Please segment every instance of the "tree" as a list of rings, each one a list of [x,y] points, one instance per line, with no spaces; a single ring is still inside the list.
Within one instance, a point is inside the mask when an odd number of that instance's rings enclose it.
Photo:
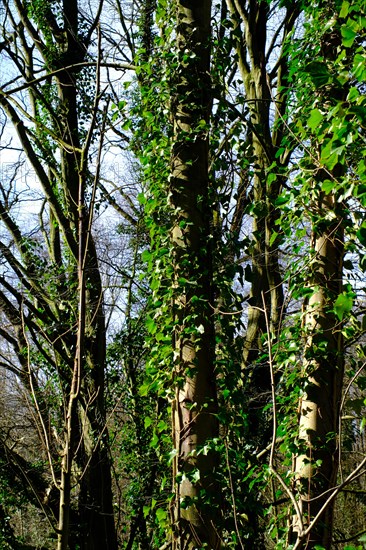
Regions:
[[[272,501],[276,501],[276,491],[285,491],[302,523],[307,518],[307,509],[298,507],[303,498],[299,483],[294,492],[282,477],[280,461],[283,446],[277,447],[277,434],[289,432],[289,459],[294,452],[299,470],[309,459],[319,474],[333,480],[336,471],[333,458],[331,469],[328,458],[335,453],[331,443],[338,419],[342,373],[342,345],[338,337],[339,318],[338,305],[348,303],[352,296],[344,292],[340,283],[343,252],[343,227],[314,220],[314,208],[304,196],[314,188],[304,183],[303,171],[294,182],[293,173],[298,155],[306,157],[302,151],[307,136],[296,131],[309,116],[309,103],[298,101],[297,110],[293,107],[294,98],[300,98],[303,84],[296,55],[290,45],[296,32],[296,21],[310,15],[295,2],[282,5],[263,2],[226,2],[232,21],[227,21],[228,13],[224,4],[214,16],[221,42],[214,42],[212,56],[220,68],[211,67],[211,75],[214,80],[213,96],[216,100],[209,119],[213,145],[209,157],[211,168],[206,204],[211,210],[212,255],[215,260],[210,274],[208,257],[200,260],[207,288],[211,284],[211,308],[216,316],[212,331],[215,336],[214,360],[219,401],[230,394],[230,403],[216,409],[223,429],[239,417],[238,395],[250,405],[242,414],[238,438],[242,442],[245,436],[254,456],[237,450],[234,434],[226,449],[228,458],[227,475],[232,477],[229,453],[249,462],[240,473],[248,482],[256,471],[256,480],[243,490],[248,504],[253,483],[264,488],[267,469],[277,481],[272,481]],[[153,140],[141,154],[151,186],[144,201],[151,230],[152,247],[146,258],[156,270],[152,280],[154,298],[149,326],[155,342],[161,342],[161,354],[153,352],[149,363],[150,385],[172,399],[170,384],[179,389],[183,381],[171,379],[168,373],[166,355],[172,360],[167,351],[169,337],[181,323],[180,317],[175,317],[176,298],[181,301],[181,285],[188,296],[189,285],[200,285],[200,274],[192,276],[187,264],[174,247],[174,270],[168,257],[172,245],[163,234],[175,231],[179,237],[195,230],[196,213],[187,210],[192,198],[187,191],[183,206],[175,196],[175,188],[168,187],[175,211],[166,210],[162,180],[170,176],[163,167],[168,161],[166,150],[179,151],[171,161],[174,169],[177,158],[180,170],[186,170],[186,158],[180,158],[187,150],[194,151],[193,160],[188,156],[188,166],[201,158],[196,148],[201,140],[196,138],[182,145],[175,130],[176,73],[180,60],[171,46],[170,12],[158,4],[156,20],[163,21],[159,46],[154,50],[150,66],[155,70],[147,96],[148,138]],[[245,242],[250,262],[244,271],[251,285],[247,330],[243,340],[243,369],[246,393],[237,392],[240,376],[233,383],[223,382],[218,365],[223,352],[217,343],[223,331],[232,331],[222,321],[222,312],[229,314],[235,301],[226,301],[218,289],[230,284],[242,273],[235,261],[239,250],[232,245],[243,232],[246,216],[252,216],[253,232]],[[329,372],[338,404],[328,402],[324,407],[332,420],[310,444],[312,457],[303,458],[303,443],[308,437],[308,411],[304,409],[300,426],[299,445],[295,436],[299,393],[306,397],[307,381],[317,361],[323,381],[325,363],[329,363],[329,352],[338,365],[337,373]],[[302,265],[301,278],[286,256],[288,247],[305,255],[305,249],[293,243],[294,232],[305,239],[312,225],[314,242],[309,238],[309,254],[318,256],[310,278]],[[162,109],[173,105],[172,125],[162,123],[161,111],[156,119],[151,114],[156,107],[151,90],[159,90]],[[181,111],[184,115],[201,102],[194,97],[194,84],[186,77]],[[304,304],[303,326],[296,315],[286,313],[285,303],[292,305],[302,296],[310,294],[310,287],[318,290]],[[316,195],[316,211],[320,219],[332,210],[334,203],[328,192],[329,183],[325,182],[323,200]],[[224,282],[215,261],[225,256],[218,249],[227,251],[226,260],[232,264],[231,279]],[[325,326],[314,324],[314,307],[323,291],[326,304],[323,313]],[[247,505],[254,529],[253,538],[258,545],[260,515],[266,506],[264,502],[260,511]],[[232,478],[228,489],[233,503],[235,538],[242,545]],[[314,485],[311,498],[316,500],[311,516],[315,518],[321,506],[324,484]],[[309,518],[308,528],[299,532],[294,544],[300,544],[311,530],[314,536],[322,522],[314,522]],[[161,61],[166,71],[154,68],[162,42],[169,51]],[[272,522],[288,535],[288,530],[281,522],[287,511],[272,515]],[[234,52],[242,78],[237,80],[230,61]],[[184,67],[190,67],[191,46],[184,49]],[[310,49],[302,42],[301,54],[306,65]],[[227,350],[223,354],[230,365],[235,365],[235,356]],[[344,174],[332,165],[333,177],[342,182]],[[314,384],[320,400],[326,396],[319,381]],[[190,333],[194,334],[197,310],[190,317]],[[328,175],[327,156],[330,146],[328,141],[322,158]],[[304,371],[299,371],[290,356],[303,361]],[[275,19],[277,25],[269,41],[267,31]],[[300,336],[305,343],[305,357],[296,341]],[[178,231],[174,224],[178,213],[190,221],[180,220]],[[327,350],[314,342],[322,340],[328,337]],[[319,65],[322,61],[315,62],[314,75],[322,74]],[[236,175],[220,188],[229,171]],[[174,273],[178,268],[184,274],[178,282]],[[216,456],[216,466],[221,472],[225,467]],[[301,228],[299,220],[308,218],[310,223]],[[331,502],[326,501],[327,514],[332,515]],[[277,534],[278,544],[290,544]],[[169,277],[174,280],[177,289],[169,287]],[[237,102],[228,101],[228,89]],[[322,147],[316,135],[313,147]],[[320,168],[316,178],[326,178]],[[198,467],[197,479],[206,466]],[[222,126],[214,127],[218,120],[225,121]],[[290,84],[295,88],[295,95],[288,90]],[[289,204],[293,204],[296,212],[292,215]],[[278,48],[281,53],[274,60],[274,53]],[[222,442],[212,445],[223,450]],[[180,477],[179,465],[173,472]],[[284,289],[290,291],[285,302]],[[326,93],[337,94],[335,87]],[[202,131],[207,120],[202,116]],[[169,310],[169,299],[175,305]],[[311,16],[305,25],[311,26]],[[272,412],[267,412],[272,400]],[[192,59],[197,57],[193,48]]]
[[[32,404],[48,470],[50,496],[44,507],[57,534],[59,550],[78,544],[80,548],[117,548],[117,543],[113,516],[110,461],[105,405],[104,380],[106,341],[102,286],[95,243],[91,232],[105,119],[101,109],[100,68],[100,43],[96,70],[96,85],[91,87],[88,51],[93,42],[100,15],[100,8],[92,19],[81,23],[78,2],[28,4],[17,1],[5,4],[2,28],[3,39],[2,48],[16,77],[2,85],[0,100],[3,111],[16,131],[22,153],[34,171],[34,179],[41,188],[39,192],[41,203],[38,228],[29,230],[15,219],[14,209],[21,194],[11,182],[2,182],[1,220],[7,235],[1,246],[4,267],[13,279],[2,277],[1,309],[8,322],[1,335],[12,347],[16,360],[7,361],[5,366],[19,378]],[[46,500],[41,488],[28,477],[28,482],[40,502]],[[96,172],[92,174],[89,160],[94,153]],[[53,413],[55,421],[51,420],[50,408],[56,405],[61,414]],[[101,132],[99,149],[95,148],[98,124]],[[47,392],[50,378],[55,381],[49,396]],[[57,421],[56,434],[50,428]]]
[[[175,482],[174,524],[177,528],[177,547],[194,548],[205,543],[215,549],[219,544],[215,527],[215,504],[213,500],[216,488],[213,476],[214,465],[212,452],[202,454],[202,447],[218,435],[214,361],[214,327],[210,305],[213,299],[212,288],[212,256],[210,238],[209,184],[208,163],[208,127],[212,100],[208,75],[210,68],[210,25],[211,5],[209,1],[187,3],[178,1],[176,5],[177,51],[177,62],[172,78],[172,88],[171,108],[173,128],[170,183],[169,187],[172,212],[171,244],[172,248],[173,286],[173,307],[175,371],[175,395],[172,403],[174,448],[176,453],[175,476],[181,476]],[[187,50],[191,53],[187,59]]]
[[[314,140],[306,150],[303,163],[314,167],[313,177],[302,184],[310,193],[307,210],[311,225],[309,275],[305,279],[307,297],[304,303],[303,336],[305,349],[303,359],[303,390],[299,405],[299,433],[300,447],[304,442],[304,447],[296,457],[295,464],[296,484],[300,495],[301,517],[296,517],[294,529],[304,546],[312,548],[319,544],[328,549],[332,544],[333,514],[334,502],[327,502],[330,492],[336,485],[339,466],[340,448],[340,412],[346,358],[347,334],[344,329],[346,316],[352,308],[355,293],[350,284],[344,285],[344,265],[349,239],[349,205],[344,192],[354,160],[352,147],[347,148],[341,141],[336,124],[328,119],[328,113],[337,112],[341,105],[348,107],[351,86],[358,83],[346,60],[350,76],[337,76],[342,65],[342,57],[351,43],[344,37],[347,23],[342,23],[348,8],[331,3],[321,10],[317,9],[316,15],[310,9],[311,19],[304,40],[313,41],[315,34],[318,39],[315,47],[307,43],[306,52],[316,50],[315,62],[309,63],[308,56],[300,61],[297,67],[311,87],[313,98],[299,90],[298,97],[308,129],[308,137]],[[337,127],[353,133],[352,122],[357,123],[349,112]],[[318,518],[304,539],[303,529],[309,526],[314,518]],[[340,150],[336,150],[334,143],[340,143]],[[317,126],[324,117],[324,122],[318,130]],[[299,520],[304,525],[299,530]]]

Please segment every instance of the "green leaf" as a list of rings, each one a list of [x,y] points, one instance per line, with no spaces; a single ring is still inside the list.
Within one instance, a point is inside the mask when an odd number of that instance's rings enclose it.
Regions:
[[[336,184],[336,182],[331,180],[325,180],[322,184],[322,191],[326,193],[327,194],[331,193],[334,189]]]
[[[125,130],[126,131],[130,129],[132,123],[131,119],[126,119],[121,126],[123,130]]]
[[[346,101],[352,102],[361,96],[360,95],[358,89],[355,87],[351,87],[349,91],[346,99],[348,100]]]
[[[145,194],[141,192],[141,193],[138,194],[137,197],[138,202],[142,205],[146,203],[146,199]]]
[[[177,449],[172,449],[168,454],[168,464],[171,464],[173,460],[177,455],[178,453]]]
[[[366,245],[366,227],[362,226],[361,226],[359,230],[358,230],[356,234],[361,244],[362,245]]]
[[[151,258],[151,252],[147,250],[144,250],[141,255],[142,261],[143,261],[147,263]]]
[[[168,429],[168,426],[166,422],[162,420],[160,420],[157,426],[158,433],[159,432],[161,432]]]
[[[149,385],[145,383],[141,385],[139,389],[139,395],[143,397],[146,397],[148,395],[149,391]]]
[[[167,514],[166,510],[162,509],[163,508],[158,508],[156,511],[156,517],[158,521],[159,524],[164,528],[167,520]]]
[[[366,184],[360,184],[356,186],[355,191],[355,196],[360,199],[364,197],[365,197],[366,193]]]
[[[276,151],[275,158],[277,158],[281,157],[281,155],[287,150],[283,147],[281,147]]]
[[[156,433],[155,433],[152,438],[149,445],[153,448],[157,448],[159,444],[159,439]]]
[[[224,389],[222,392],[224,400],[225,399],[229,398],[231,393],[229,389]]]
[[[340,14],[339,14],[341,18],[346,18],[349,12],[349,2],[345,0],[345,1],[342,2],[342,6],[341,9]]]
[[[366,55],[360,54],[361,53],[356,53],[354,60],[352,69],[355,76],[360,82],[366,80]]]
[[[359,429],[361,434],[363,432],[366,424],[366,417],[363,417],[360,424],[360,428]]]
[[[146,325],[147,329],[151,334],[155,334],[157,330],[157,325],[155,321],[151,317],[147,317],[146,321]]]
[[[308,118],[307,124],[310,129],[314,130],[317,128],[324,118],[322,113],[317,109],[312,109],[310,115],[309,120]]]
[[[152,422],[152,419],[149,417],[145,417],[144,422],[144,426],[146,430],[149,426],[151,426]]]
[[[334,168],[338,161],[338,152],[333,150],[333,144],[331,140],[330,139],[321,152],[321,161],[325,167],[326,166],[330,171]]]
[[[334,306],[334,310],[339,320],[342,321],[345,315],[349,313],[352,309],[353,305],[353,297],[350,293],[344,292],[340,294],[335,302]]]
[[[277,180],[277,174],[271,173],[269,175],[268,173],[267,180],[267,184],[269,188],[272,182]]]
[[[272,246],[279,234],[277,233],[279,232],[273,231],[272,230],[272,234],[270,238],[270,246]]]
[[[196,469],[195,471],[191,473],[190,478],[192,482],[193,483],[197,483],[200,479],[200,473],[199,469]]]
[[[349,26],[345,24],[341,28],[342,42],[345,47],[351,47],[353,44],[354,40],[358,33]]]
[[[305,68],[306,72],[308,73],[313,83],[317,88],[322,86],[328,83],[331,76],[325,63],[317,61],[311,61]]]
[[[275,201],[275,205],[277,206],[281,206],[287,203],[291,200],[292,195],[289,193],[285,193],[283,194],[278,196]]]

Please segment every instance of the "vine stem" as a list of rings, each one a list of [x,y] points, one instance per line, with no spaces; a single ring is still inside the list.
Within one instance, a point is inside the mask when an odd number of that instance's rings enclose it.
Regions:
[[[345,403],[346,397],[353,383],[361,373],[362,371],[365,367],[366,366],[366,362],[364,362],[351,379],[348,384],[344,391],[344,394],[340,405],[339,412],[339,420],[338,418],[339,426],[339,441],[341,440],[342,428],[342,411]],[[340,468],[340,478],[343,482],[343,473],[341,465],[341,454],[342,452],[341,445],[339,445],[338,464],[339,462]]]
[[[274,461],[276,441],[277,425],[278,427],[277,415],[276,394],[275,389],[274,370],[273,353],[269,322],[265,301],[264,292],[262,291],[263,310],[268,337],[268,358],[270,371],[271,383],[272,406],[273,414],[273,426],[272,439],[270,451],[269,466],[271,472],[279,482],[289,497],[293,504],[300,528],[302,534],[304,530],[304,527],[302,519],[302,515],[294,493],[291,491],[275,468]]]
[[[235,501],[235,494],[230,464],[229,458],[228,445],[227,436],[224,441],[225,447],[226,461],[228,470],[230,489],[232,501],[234,520],[236,534],[237,534],[240,546],[242,550],[245,550],[240,534],[239,528],[237,520],[237,511]]]

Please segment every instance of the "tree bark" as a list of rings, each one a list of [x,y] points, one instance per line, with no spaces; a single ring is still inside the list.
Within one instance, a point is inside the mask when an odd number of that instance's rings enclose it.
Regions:
[[[325,220],[314,228],[312,238],[313,257],[310,268],[312,276],[310,284],[314,291],[305,307],[304,322],[305,346],[305,359],[302,376],[306,380],[305,391],[299,405],[299,439],[303,450],[295,459],[296,488],[300,495],[300,508],[305,527],[309,524],[319,511],[329,495],[326,491],[335,485],[338,466],[337,452],[338,444],[337,437],[344,364],[342,348],[342,324],[332,311],[336,299],[342,290],[342,269],[344,250],[342,225],[340,221],[326,222],[327,213],[335,211],[336,201],[334,195],[321,195],[319,216]],[[313,548],[318,544],[327,548],[331,548],[333,507],[331,503],[311,531],[309,538],[304,543],[305,548]],[[297,518],[294,519],[294,531],[298,536],[300,532]]]
[[[205,544],[210,548],[219,548],[220,544],[215,525],[217,513],[217,497],[214,478],[215,456],[213,450],[197,453],[219,433],[216,417],[216,394],[214,364],[214,330],[212,312],[212,257],[210,249],[210,223],[208,161],[208,127],[211,105],[209,72],[210,60],[210,30],[211,0],[176,0],[178,64],[174,77],[174,95],[172,99],[172,114],[174,129],[170,191],[174,219],[171,237],[175,272],[173,310],[176,325],[175,336],[175,370],[176,398],[173,404],[173,430],[176,459],[173,472],[174,480],[175,500],[172,520],[174,532],[173,548],[192,550]]]

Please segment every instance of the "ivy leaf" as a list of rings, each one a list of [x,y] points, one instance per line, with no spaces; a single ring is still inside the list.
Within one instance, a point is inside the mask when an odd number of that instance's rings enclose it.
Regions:
[[[352,309],[353,305],[353,295],[349,293],[345,292],[341,293],[343,294],[340,294],[335,302],[334,307],[334,311],[340,321],[342,321],[345,315],[349,313]]]
[[[308,64],[307,65],[305,70],[309,75],[314,85],[318,88],[328,83],[331,76],[329,72],[325,63],[317,61],[313,61]]]
[[[141,257],[142,261],[147,263],[151,259],[152,255],[150,251],[146,250],[144,250],[141,255]]]
[[[360,53],[356,53],[356,54],[354,58],[353,67],[352,69],[355,76],[359,81],[362,81],[366,79],[366,56]]]
[[[322,191],[326,193],[327,194],[331,193],[335,187],[336,183],[335,181],[329,180],[325,180],[322,184]]]
[[[321,155],[321,160],[325,167],[326,167],[330,170],[332,170],[335,166],[337,164],[339,155],[338,156],[339,151],[338,150],[334,150],[332,141],[329,141],[322,150]]]
[[[150,334],[155,334],[157,330],[157,325],[155,321],[151,317],[147,317],[146,322],[146,327],[147,329]]]
[[[199,469],[194,470],[190,476],[190,480],[191,478],[192,483],[197,483],[200,479],[200,473]]]
[[[146,198],[145,194],[141,192],[137,195],[137,199],[140,204],[143,205],[146,203]]]
[[[342,38],[342,42],[345,47],[351,47],[353,44],[354,40],[357,35],[357,31],[356,33],[351,27],[346,25],[342,25],[341,30]]]
[[[164,528],[167,520],[167,514],[166,510],[162,509],[163,508],[158,508],[156,511],[156,517],[160,526]]]
[[[362,245],[366,245],[366,227],[362,226],[361,226],[359,230],[358,230],[356,234],[361,244]]]
[[[323,120],[323,114],[317,109],[312,109],[310,115],[310,116],[307,122],[308,127],[312,130],[315,130]]]
[[[343,18],[347,17],[347,16],[349,12],[349,8],[350,6],[348,1],[343,1],[340,13],[340,17]]]
[[[166,422],[162,420],[160,420],[157,426],[157,430],[159,433],[163,431],[168,429],[168,426]]]
[[[355,87],[351,87],[348,93],[347,97],[347,101],[351,102],[351,103],[359,98],[360,94],[357,88]],[[362,59],[363,61],[363,58]]]
[[[145,417],[144,422],[144,426],[146,430],[149,426],[151,426],[152,422],[152,419],[149,417]]]
[[[157,434],[155,433],[154,433],[149,445],[152,448],[157,448],[159,444],[159,439]]]
[[[175,448],[171,450],[168,454],[168,464],[171,464],[173,460],[177,455],[178,451]]]
[[[228,399],[229,398],[231,393],[229,389],[225,389],[222,391],[223,397],[224,399]]]
[[[279,234],[277,233],[279,232],[273,231],[272,230],[272,234],[270,238],[270,246],[272,246]]]

